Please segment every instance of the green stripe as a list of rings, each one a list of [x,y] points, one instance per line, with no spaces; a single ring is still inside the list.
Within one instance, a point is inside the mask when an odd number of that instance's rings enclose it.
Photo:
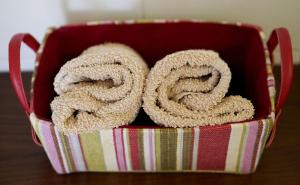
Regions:
[[[177,155],[176,157],[177,151],[177,139],[178,135],[177,133],[177,129],[168,129],[168,142],[169,140],[168,149],[168,165],[170,170],[176,170],[177,168],[177,163],[176,165],[177,159]]]
[[[161,159],[161,170],[168,170],[168,130],[166,127],[165,129],[161,129],[160,142]]]
[[[67,163],[68,168],[70,171],[71,172],[76,171],[74,163],[72,160],[73,159],[72,157],[71,150],[69,144],[67,140],[67,136],[66,136],[59,132],[59,136],[62,144],[63,146],[63,152],[65,156]]]
[[[155,149],[156,165],[156,170],[161,170],[161,153],[160,144],[161,146],[160,137],[160,129],[155,129]]]
[[[177,150],[176,152],[177,146],[177,129],[171,129],[167,128],[161,130],[160,141],[161,145],[160,150],[161,148],[161,170],[176,170],[176,157]]]
[[[84,156],[86,161],[88,170],[91,171],[102,171],[106,169],[104,159],[103,150],[101,144],[101,139],[98,133],[97,132],[93,132],[93,133],[82,134],[81,136],[81,140],[83,151]]]
[[[143,137],[144,133],[143,135],[143,129],[138,129],[138,144],[139,154],[140,166],[140,170],[145,170],[144,155],[144,148]]]
[[[242,152],[244,147],[243,147],[245,140],[246,133],[247,129],[247,125],[246,124],[242,124],[242,133],[240,141],[238,153],[236,167],[236,172],[237,172],[241,171],[239,170],[240,166]]]
[[[266,130],[263,141],[263,148],[265,146],[266,142],[267,142],[270,135],[271,131],[273,127],[273,120],[272,122],[271,118],[267,119],[265,121]]]
[[[193,129],[187,128],[189,129],[184,129],[183,136],[183,165],[182,163],[183,170],[187,170],[191,169],[192,156],[193,138]]]

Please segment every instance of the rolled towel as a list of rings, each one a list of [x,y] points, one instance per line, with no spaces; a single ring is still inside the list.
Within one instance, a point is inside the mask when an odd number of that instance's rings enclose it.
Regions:
[[[154,67],[150,70],[146,83],[145,92],[143,98],[143,108],[153,121],[158,124],[170,127],[188,127],[223,124],[230,122],[236,122],[251,119],[254,114],[254,107],[250,101],[240,96],[233,96],[225,97],[229,87],[231,79],[231,73],[227,64],[219,57],[218,53],[211,50],[185,50],[168,55],[156,63]]]
[[[57,126],[59,130],[65,133],[74,133],[91,132],[98,129],[107,128],[113,128],[128,124],[134,120],[142,103],[142,95],[144,88],[146,76],[148,73],[148,67],[141,57],[132,49],[125,45],[114,43],[108,43],[91,47],[84,51],[80,56],[69,61],[63,65],[54,80],[54,89],[59,96],[55,97],[51,104],[53,123]]]

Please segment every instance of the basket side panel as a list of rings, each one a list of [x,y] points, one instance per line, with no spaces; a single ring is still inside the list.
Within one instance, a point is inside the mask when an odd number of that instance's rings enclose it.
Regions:
[[[256,169],[258,165],[265,147],[265,145],[270,135],[274,122],[273,123],[273,118],[270,117],[270,118],[263,120],[261,120],[262,128],[259,128],[259,129],[261,133],[259,134],[258,135],[256,139],[256,148],[255,146],[253,153],[254,151],[254,157],[252,161],[252,171],[253,173]]]
[[[147,128],[122,128],[101,130],[91,133],[82,134],[62,135],[51,123],[38,120],[33,114],[31,117],[32,124],[40,139],[51,163],[57,173],[67,173],[89,171],[122,171],[126,172],[135,171],[144,171],[155,172],[162,171],[166,172],[175,171],[221,172],[230,173],[238,173],[247,174],[255,171],[262,153],[272,125],[271,119],[213,127],[193,128],[163,128],[159,129]]]
[[[227,155],[226,162],[226,166],[225,171],[229,172],[244,173],[250,173],[255,171],[257,165],[264,147],[265,142],[268,134],[266,131],[269,127],[265,119],[260,121],[256,121],[250,122],[246,124],[232,124],[231,127],[232,128],[230,138]]]
[[[40,140],[47,155],[55,171],[60,174],[63,174],[67,172],[65,169],[62,159],[62,154],[58,144],[57,141],[54,129],[50,126],[51,125],[42,121],[37,118],[36,118],[34,114],[31,114],[30,117],[31,123]]]

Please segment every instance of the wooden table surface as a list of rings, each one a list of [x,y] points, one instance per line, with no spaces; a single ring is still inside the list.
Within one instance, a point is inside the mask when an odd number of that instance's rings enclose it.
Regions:
[[[32,185],[63,184],[108,184],[112,185],[127,184],[189,184],[201,184],[248,185],[246,184],[265,185],[300,185],[300,87],[300,66],[295,69],[294,83],[291,94],[285,106],[282,117],[279,124],[275,140],[271,147],[265,151],[256,172],[252,174],[248,175],[213,174],[205,173],[80,173],[68,175],[57,175],[52,168],[42,148],[38,147],[32,142],[30,132],[29,122],[19,104],[11,87],[7,73],[0,74],[0,175],[0,185],[28,184]],[[30,74],[26,72],[23,76],[26,90],[29,90],[30,80]],[[276,67],[276,75],[280,69]]]

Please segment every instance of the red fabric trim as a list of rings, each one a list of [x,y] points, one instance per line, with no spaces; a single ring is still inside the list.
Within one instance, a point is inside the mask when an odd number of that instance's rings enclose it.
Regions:
[[[197,169],[202,170],[223,170],[225,169],[226,159],[229,141],[231,130],[231,125],[227,125],[221,129],[209,128],[211,129],[201,129],[200,132],[200,136],[198,150],[198,154]]]
[[[49,35],[41,55],[34,85],[34,93],[33,97],[34,111],[39,118],[47,120],[51,118],[50,103],[56,95],[53,89],[53,80],[60,67],[68,60],[79,55],[86,48],[93,45],[105,42],[120,42],[130,46],[139,52],[146,61],[150,68],[158,60],[170,53],[180,50],[195,48],[201,48],[212,49],[218,51],[220,55],[228,64],[231,69],[233,75],[233,79],[229,90],[229,94],[238,94],[251,100],[256,108],[255,119],[265,118],[270,114],[271,106],[267,82],[267,73],[265,67],[265,57],[263,44],[258,30],[252,27],[221,24],[215,23],[170,22],[168,23],[126,24],[115,25],[111,24],[90,26],[84,25],[60,27]],[[133,125],[137,125],[147,123],[148,117],[143,114],[139,114],[140,118],[136,119]]]
[[[139,151],[138,140],[138,129],[128,129],[129,135],[129,142],[131,159],[132,165],[132,169],[135,170],[139,170],[140,168],[139,152],[138,149]]]

